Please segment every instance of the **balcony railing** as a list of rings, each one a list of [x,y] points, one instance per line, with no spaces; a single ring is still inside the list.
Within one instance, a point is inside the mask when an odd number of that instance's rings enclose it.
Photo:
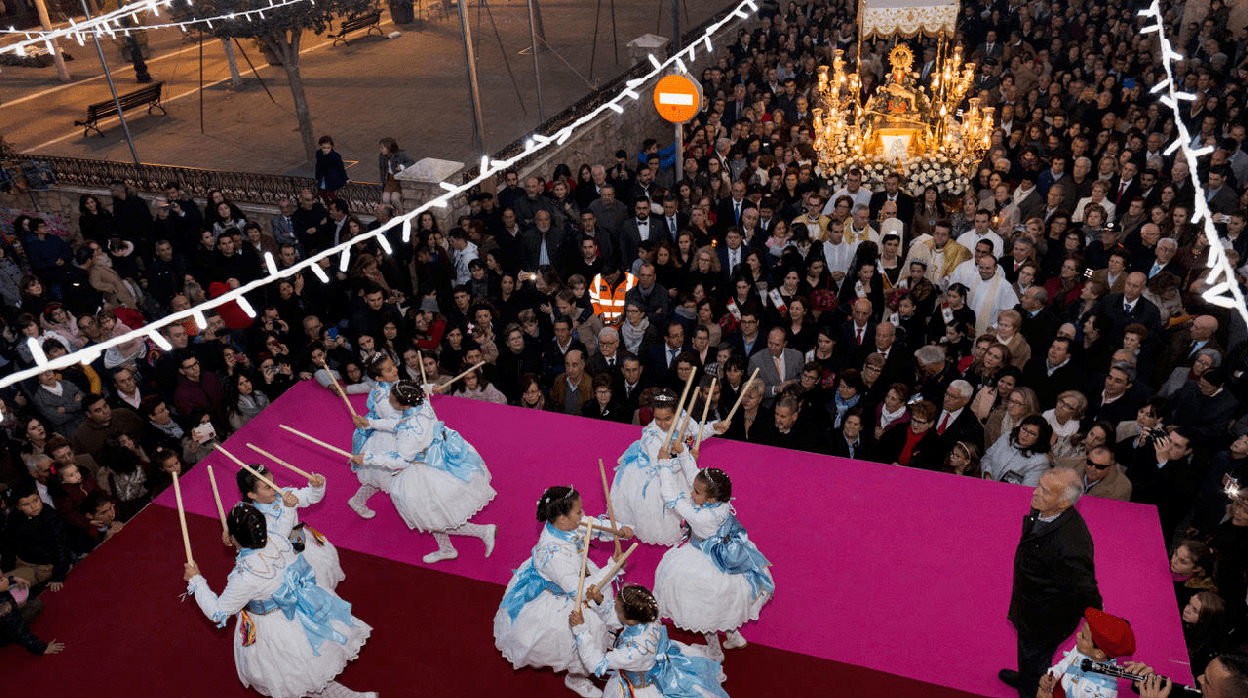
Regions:
[[[305,187],[315,188],[315,181],[309,178],[267,174],[222,171],[182,167],[84,159],[56,156],[24,155],[20,158],[44,163],[52,170],[59,185],[99,189],[106,189],[112,181],[122,181],[139,192],[160,193],[165,182],[175,182],[187,193],[198,198],[206,198],[210,190],[220,190],[229,200],[261,204],[275,204],[281,200],[295,196]],[[371,214],[381,198],[381,187],[374,184],[351,182],[337,193],[338,198],[347,203],[352,212]]]

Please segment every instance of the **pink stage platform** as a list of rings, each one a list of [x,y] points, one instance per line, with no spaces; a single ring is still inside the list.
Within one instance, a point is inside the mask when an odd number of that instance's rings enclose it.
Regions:
[[[739,518],[773,566],[777,596],[743,632],[752,643],[862,666],[981,695],[1007,697],[1013,693],[995,678],[998,668],[1015,666],[1015,635],[1006,619],[1011,583],[1012,558],[1032,490],[1018,486],[712,439],[702,445],[702,465],[721,467],[732,477]],[[639,433],[639,428],[440,396],[433,399],[438,415],[475,445],[491,469],[499,496],[473,520],[500,525],[498,545],[488,561],[475,539],[455,538],[461,557],[432,567],[443,572],[504,585],[529,552],[539,533],[534,504],[548,485],[573,484],[583,493],[587,513],[603,512],[604,499],[596,462],[601,457],[609,468]],[[424,567],[420,557],[437,547],[430,536],[408,530],[383,494],[369,502],[379,515],[370,521],[361,520],[345,504],[359,484],[345,461],[277,427],[284,423],[348,449],[352,425],[340,398],[312,383],[301,383],[226,443],[228,450],[247,461],[265,462],[244,445],[250,441],[281,458],[328,477],[326,501],[306,511],[304,518],[341,547]],[[1154,507],[1086,498],[1078,504],[1095,540],[1097,575],[1107,611],[1131,620],[1139,646],[1134,658],[1181,682],[1191,679],[1163,541]],[[187,510],[216,516],[205,467],[197,467],[182,480]],[[627,578],[650,586],[662,549],[644,544],[632,558]],[[218,453],[205,461],[214,466],[226,501],[233,499],[233,464]],[[277,467],[278,485],[303,485],[293,474]],[[610,547],[600,544],[599,562],[608,558]],[[157,503],[175,506],[170,490]],[[355,397],[356,410],[364,413],[364,396]]]

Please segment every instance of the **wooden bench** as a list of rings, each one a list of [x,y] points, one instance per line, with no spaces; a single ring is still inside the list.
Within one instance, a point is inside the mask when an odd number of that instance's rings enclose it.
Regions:
[[[329,35],[333,40],[332,46],[336,46],[339,42],[349,45],[349,40],[345,37],[350,33],[367,27],[366,36],[369,32],[376,31],[379,36],[385,36],[379,26],[381,17],[380,9],[359,16],[346,18],[341,22],[339,33]]]
[[[166,109],[160,104],[161,100],[163,81],[159,81],[145,86],[132,92],[121,95],[117,100],[109,99],[88,106],[86,119],[82,121],[74,121],[75,125],[84,126],[84,138],[92,130],[96,131],[100,136],[105,137],[97,125],[101,119],[118,115],[118,102],[122,110],[127,111],[137,107],[147,105],[149,114],[155,109],[160,109],[163,115],[167,115]]]

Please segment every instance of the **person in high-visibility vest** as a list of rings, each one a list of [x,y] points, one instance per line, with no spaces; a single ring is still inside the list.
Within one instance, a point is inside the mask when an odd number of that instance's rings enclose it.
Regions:
[[[617,265],[612,264],[604,267],[603,271],[594,277],[589,287],[589,294],[595,314],[599,315],[605,324],[616,324],[622,319],[625,303],[625,294],[637,284],[637,278],[631,273],[621,271]]]

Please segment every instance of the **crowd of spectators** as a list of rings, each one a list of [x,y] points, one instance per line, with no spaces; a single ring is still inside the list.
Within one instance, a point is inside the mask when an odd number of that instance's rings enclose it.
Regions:
[[[1170,151],[1177,124],[1149,89],[1164,78],[1154,34],[1142,33],[1135,3],[964,2],[960,41],[979,66],[972,93],[999,110],[991,145],[968,192],[915,191],[896,174],[872,192],[856,170],[840,183],[822,179],[812,147],[817,69],[839,47],[856,65],[854,2],[767,7],[701,75],[708,108],[687,127],[683,152],[647,139],[605,161],[502,176],[495,193],[480,193],[449,231],[423,213],[405,244],[397,227],[385,246],[369,238],[354,246],[345,272],[330,260],[250,294],[255,320],[230,303],[205,318],[163,328],[170,351],[142,339],[110,349],[93,362],[39,377],[2,393],[0,479],[10,491],[0,567],[38,587],[60,588],[73,561],[113,534],[167,482],[302,379],[368,392],[367,359],[380,351],[394,356],[405,377],[440,384],[484,361],[446,391],[461,397],[632,424],[647,424],[655,392],[697,385],[693,409],[721,420],[741,398],[726,438],[1031,486],[1053,466],[1080,471],[1089,495],[1157,505],[1195,663],[1235,641],[1248,619],[1248,502],[1225,494],[1248,476],[1248,331],[1238,314],[1203,299],[1210,246],[1223,246],[1235,265],[1246,258],[1248,33],[1227,30],[1227,8],[1216,0],[1205,21],[1181,27],[1183,5],[1161,5],[1182,54],[1175,78],[1197,98],[1182,105],[1197,146],[1213,146],[1194,173]],[[264,275],[266,252],[282,267],[389,221],[394,213],[383,203],[367,223],[325,191],[304,190],[269,220],[254,220],[216,191],[202,207],[172,182],[150,204],[118,182],[108,198],[82,195],[78,232],[64,240],[32,216],[14,220],[13,243],[0,246],[4,371],[33,366],[32,337],[49,357],[92,345]],[[861,43],[864,97],[880,83],[888,42]],[[1196,180],[1217,216],[1216,240],[1190,221]],[[919,83],[929,82],[936,42],[914,40]]]

